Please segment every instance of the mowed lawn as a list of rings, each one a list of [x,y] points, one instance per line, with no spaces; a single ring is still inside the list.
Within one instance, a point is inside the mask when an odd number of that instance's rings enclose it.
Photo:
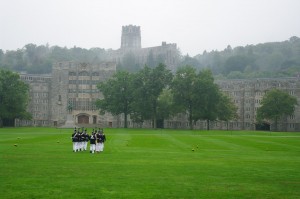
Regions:
[[[0,128],[0,198],[6,199],[13,198],[28,198],[32,199],[49,198],[73,199],[80,198],[94,199],[99,198],[151,198],[155,199],[178,198],[269,198],[300,198],[300,133],[291,133],[235,131],[204,131],[170,130],[124,129],[105,129],[107,140],[103,154],[91,154],[87,151],[76,153],[72,152],[71,134],[73,129],[37,128]]]

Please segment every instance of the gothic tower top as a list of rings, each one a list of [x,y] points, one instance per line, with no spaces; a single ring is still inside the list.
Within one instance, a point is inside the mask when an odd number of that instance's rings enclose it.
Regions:
[[[141,35],[140,26],[129,25],[127,26],[122,26],[122,30],[121,45],[121,49],[140,49],[141,47]]]

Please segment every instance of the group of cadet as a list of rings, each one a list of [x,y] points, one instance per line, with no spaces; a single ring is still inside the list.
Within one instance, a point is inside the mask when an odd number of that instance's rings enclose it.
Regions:
[[[87,149],[88,142],[90,142],[90,153],[98,153],[103,151],[104,149],[104,143],[106,140],[106,138],[103,129],[93,129],[93,130],[90,136],[87,132],[87,129],[81,128],[83,129],[78,128],[77,130],[75,126],[73,134],[72,135],[73,148],[73,152],[86,151]]]

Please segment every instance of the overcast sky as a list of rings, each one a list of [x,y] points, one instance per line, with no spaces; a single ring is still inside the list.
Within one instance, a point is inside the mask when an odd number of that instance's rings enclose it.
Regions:
[[[51,46],[56,45],[69,48],[75,46],[89,49],[93,47],[109,48],[116,49],[120,48],[122,26],[131,24],[141,26],[142,47],[149,47],[161,45],[162,40],[168,43],[176,43],[183,54],[189,54],[193,56],[207,50],[223,50],[229,43],[232,47],[276,41],[288,40],[292,36],[300,36],[300,0],[0,0],[0,50],[15,50],[29,43],[40,45],[48,44]]]

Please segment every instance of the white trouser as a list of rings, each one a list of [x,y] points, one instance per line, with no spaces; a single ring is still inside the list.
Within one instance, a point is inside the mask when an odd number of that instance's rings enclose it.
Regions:
[[[75,151],[78,151],[79,150],[79,146],[80,142],[75,142]]]
[[[90,150],[93,154],[94,153],[96,149],[96,145],[94,144],[90,144]]]
[[[76,142],[73,142],[73,151],[76,151]]]
[[[83,141],[79,142],[79,148],[82,152],[83,148],[83,142],[81,142]]]
[[[99,151],[101,151],[102,152],[104,148],[104,143],[99,143]]]
[[[99,152],[100,150],[100,143],[96,143],[96,151]]]
[[[83,146],[84,150],[87,150],[87,146],[88,142],[86,141],[84,141],[84,148]]]

